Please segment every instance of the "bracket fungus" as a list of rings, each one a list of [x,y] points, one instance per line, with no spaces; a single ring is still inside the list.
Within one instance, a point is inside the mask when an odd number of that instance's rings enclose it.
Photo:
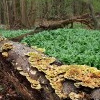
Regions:
[[[7,58],[9,56],[8,51],[12,49],[13,49],[13,44],[11,43],[3,43],[5,44],[1,45],[0,50],[1,53],[2,51],[2,56]],[[0,41],[6,40],[6,38],[0,37]]]
[[[84,97],[84,93],[81,93],[77,94],[73,92],[72,91],[69,95],[69,98],[72,100],[83,100]]]
[[[39,48],[36,46],[31,46],[31,48],[33,48],[34,50],[34,48],[38,51],[42,53],[46,52],[45,51],[45,48]]]
[[[33,67],[37,68],[40,72],[44,72],[45,73],[45,77],[49,80],[50,84],[54,89],[56,94],[61,98],[67,98],[67,95],[63,93],[63,81],[64,83],[65,79],[68,79],[76,81],[76,83],[74,85],[77,87],[81,86],[79,85],[86,87],[92,88],[96,88],[100,87],[100,70],[95,69],[97,68],[87,66],[85,65],[64,65],[58,66],[53,64],[53,65],[50,64],[54,62],[55,61],[57,60],[53,57],[47,57],[42,55],[44,54],[40,54],[36,52],[29,52],[26,54],[29,58],[29,62],[31,66],[32,67]],[[77,94],[76,96],[81,96]],[[39,83],[38,84],[39,86]],[[34,89],[34,86],[33,87]]]
[[[81,85],[82,86],[88,87],[91,88],[96,88],[100,87],[100,70],[97,70],[97,68],[87,66],[83,65],[69,65],[69,68],[64,75],[64,78],[74,80],[76,81],[75,86],[78,87]],[[81,82],[76,82],[79,81]]]
[[[9,56],[8,52],[2,52],[2,56],[7,58]]]
[[[17,70],[19,70],[19,73],[24,76],[25,76],[27,80],[31,83],[31,87],[38,90],[41,89],[41,85],[40,85],[39,81],[35,80],[29,76],[29,73],[27,73],[21,70],[22,69],[18,67]]]
[[[31,79],[33,78],[27,77],[26,77],[29,82],[31,83],[31,87],[35,89],[40,90],[42,88],[39,82],[39,81]]]
[[[13,49],[13,44],[11,43],[4,43],[1,48],[2,51],[7,51]]]
[[[0,36],[0,42],[6,40],[6,38]]]

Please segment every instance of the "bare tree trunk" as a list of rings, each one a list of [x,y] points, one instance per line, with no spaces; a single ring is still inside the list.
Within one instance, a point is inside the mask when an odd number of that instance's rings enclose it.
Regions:
[[[27,26],[27,0],[20,0],[20,4],[21,16],[21,20],[23,25]]]
[[[77,12],[77,7],[76,9],[77,5],[77,1],[75,0],[73,0],[73,5],[72,3],[73,7],[73,15],[76,16]]]
[[[1,23],[4,24],[4,13],[3,4],[3,0],[1,0],[0,4],[1,12],[0,11],[1,17]]]
[[[3,0],[3,3],[4,7],[3,5],[4,9],[4,20],[6,25],[9,25],[9,13],[8,8],[8,4],[6,0]]]
[[[16,4],[17,4],[16,0],[11,1],[13,2],[13,8],[14,20],[16,21],[18,16],[17,15],[17,9]]]
[[[28,17],[28,23],[30,27],[34,27],[36,16],[36,1],[32,0],[30,2],[29,11],[28,9],[28,14],[27,19]]]
[[[89,0],[88,4],[90,12],[90,14],[94,23],[94,29],[99,29],[99,24],[97,19],[96,18],[93,6],[92,1],[93,0]]]
[[[1,12],[2,8],[1,9],[2,6],[0,2],[0,25],[1,23],[2,18],[1,20],[2,10]]]

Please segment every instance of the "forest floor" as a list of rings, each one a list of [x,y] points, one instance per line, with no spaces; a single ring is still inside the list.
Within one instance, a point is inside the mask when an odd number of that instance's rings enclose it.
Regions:
[[[8,80],[1,71],[0,69],[0,100],[23,100],[23,98],[19,95],[21,94],[18,94],[12,83],[8,81]]]

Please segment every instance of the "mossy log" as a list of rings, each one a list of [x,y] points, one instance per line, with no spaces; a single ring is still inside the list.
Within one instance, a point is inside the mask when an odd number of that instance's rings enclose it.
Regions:
[[[13,83],[16,89],[22,96],[25,100],[69,100],[76,100],[78,98],[77,100],[91,100],[91,99],[95,100],[99,100],[100,98],[100,94],[99,96],[100,90],[100,88],[94,88],[92,89],[88,87],[82,86],[77,88],[74,84],[76,80],[66,79],[61,83],[63,94],[66,94],[66,97],[62,98],[60,98],[58,94],[59,94],[57,90],[57,92],[55,92],[55,87],[60,85],[59,84],[58,82],[58,85],[55,81],[56,85],[53,89],[52,84],[50,84],[51,81],[45,76],[47,76],[45,72],[45,71],[38,70],[37,67],[30,67],[33,66],[29,63],[28,59],[30,59],[26,56],[24,55],[27,54],[29,52],[31,52],[41,54],[41,52],[36,50],[37,49],[27,47],[23,44],[17,43],[19,42],[14,42],[7,40],[6,40],[1,37],[0,38],[0,48],[1,46],[0,55],[0,69],[8,79],[9,81]],[[62,64],[57,60],[50,65],[55,66],[61,66]],[[32,82],[34,85],[34,80],[36,80],[35,83],[36,86],[33,86],[32,88]],[[42,54],[42,56],[47,57],[46,55]],[[72,96],[73,96],[72,99],[71,96]],[[73,97],[76,98],[74,99],[73,98]]]

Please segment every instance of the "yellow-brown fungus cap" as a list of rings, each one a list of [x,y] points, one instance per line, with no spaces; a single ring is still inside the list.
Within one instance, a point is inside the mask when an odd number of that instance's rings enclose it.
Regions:
[[[4,43],[2,47],[1,46],[2,51],[6,50],[5,51],[13,49],[13,44],[11,43]]]
[[[4,57],[8,57],[9,56],[8,52],[2,52],[2,56]]]

